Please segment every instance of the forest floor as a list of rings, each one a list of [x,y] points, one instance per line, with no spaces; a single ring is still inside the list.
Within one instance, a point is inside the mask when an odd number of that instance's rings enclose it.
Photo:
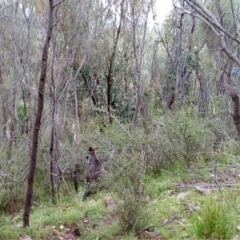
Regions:
[[[40,203],[34,202],[33,210],[31,214],[30,227],[26,229],[22,228],[22,212],[6,215],[2,214],[0,220],[0,240],[6,240],[23,239],[27,240],[33,239],[37,240],[46,239],[52,240],[99,239],[114,239],[118,240],[147,239],[163,240],[174,239],[216,239],[208,236],[202,238],[196,235],[195,222],[194,222],[206,199],[225,200],[229,205],[229,211],[232,210],[232,203],[234,203],[234,211],[236,212],[236,224],[234,225],[234,235],[230,239],[240,239],[239,224],[239,214],[235,209],[240,206],[240,164],[223,164],[216,166],[195,166],[187,170],[175,170],[174,172],[165,170],[157,176],[148,176],[143,180],[145,185],[149,188],[146,204],[144,208],[146,211],[147,225],[135,231],[123,231],[121,227],[121,211],[118,211],[118,205],[114,195],[104,191],[99,192],[91,196],[85,202],[81,202],[85,187],[86,186],[82,185],[78,194],[74,194],[72,189],[71,195],[64,195],[64,190],[59,199],[57,206],[53,206],[49,199]]]

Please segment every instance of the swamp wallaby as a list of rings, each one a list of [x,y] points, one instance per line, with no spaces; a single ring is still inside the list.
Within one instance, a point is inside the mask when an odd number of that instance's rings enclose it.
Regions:
[[[96,148],[89,147],[87,158],[89,165],[86,175],[86,181],[88,185],[87,189],[83,197],[83,201],[90,195],[91,191],[91,189],[90,188],[92,183],[98,181],[101,176],[105,173],[105,170],[102,161],[98,159],[95,153]]]

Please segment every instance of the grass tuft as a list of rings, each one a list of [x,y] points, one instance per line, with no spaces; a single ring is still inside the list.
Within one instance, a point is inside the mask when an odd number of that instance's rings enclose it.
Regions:
[[[202,207],[195,215],[193,221],[193,230],[196,236],[200,239],[230,239],[236,234],[237,226],[237,216],[233,209],[231,205],[225,201],[221,200],[212,197],[208,197],[204,202]]]

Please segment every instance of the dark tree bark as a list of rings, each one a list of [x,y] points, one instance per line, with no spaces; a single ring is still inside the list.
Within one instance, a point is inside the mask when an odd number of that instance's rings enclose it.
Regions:
[[[52,49],[53,55],[52,59],[51,76],[52,85],[50,91],[50,103],[52,107],[52,120],[51,139],[49,152],[50,156],[50,178],[51,198],[52,202],[55,206],[57,204],[56,191],[56,179],[59,174],[58,174],[56,166],[58,158],[57,159],[58,151],[58,147],[57,140],[58,142],[56,131],[56,120],[55,122],[56,110],[57,106],[56,105],[56,91],[54,75],[54,65],[55,57],[54,52],[56,44],[55,38],[53,41],[52,39]]]
[[[226,49],[230,50],[231,53],[232,51],[233,45],[232,43],[233,39],[227,39],[227,36],[221,33],[220,35],[220,39],[222,46],[222,51],[226,53],[229,57],[225,68],[223,78],[225,86],[226,89],[232,100],[233,106],[233,112],[232,117],[237,131],[238,137],[239,140],[240,138],[240,105],[239,96],[236,90],[231,82],[231,74],[233,66],[233,58],[229,55],[233,55],[226,52]],[[218,17],[220,20],[220,25],[224,28],[223,19],[222,17],[223,15],[221,7],[221,4],[219,0],[215,0],[215,5],[218,13]],[[235,23],[234,25],[234,31],[236,37],[237,35],[237,29]],[[233,13],[233,17],[234,19],[234,15]]]
[[[38,141],[39,132],[41,127],[42,111],[43,113],[44,103],[44,97],[46,77],[47,73],[48,51],[49,48],[52,35],[53,25],[53,16],[54,2],[53,0],[49,0],[49,9],[48,26],[47,33],[42,53],[41,65],[41,69],[39,82],[38,95],[38,105],[33,132],[32,143],[31,149],[30,164],[27,189],[25,201],[25,207],[23,217],[23,227],[29,227],[29,221],[31,206],[32,206],[33,192],[34,177],[37,159]]]
[[[59,190],[61,179],[61,171],[58,165],[59,153],[59,135],[60,129],[58,129],[58,124],[56,124],[56,120],[58,105],[57,107],[58,102],[57,95],[57,85],[55,81],[54,68],[54,64],[57,60],[56,47],[56,42],[57,30],[53,30],[51,44],[52,59],[51,68],[51,77],[50,98],[50,104],[52,111],[51,115],[52,119],[51,139],[50,144],[49,154],[50,156],[50,179],[51,199],[53,204],[56,205],[57,203],[57,193],[59,196]],[[58,18],[58,10],[60,6],[60,4],[55,10],[54,12],[53,19],[54,22],[57,22]]]
[[[55,129],[54,122],[52,127],[51,134],[51,141],[49,153],[50,153],[50,173],[51,191],[51,196],[52,202],[55,206],[57,202],[56,193],[56,186],[55,177],[54,177],[56,173],[56,160],[54,151],[55,133]]]
[[[84,73],[81,73],[81,75],[83,79],[85,84],[90,97],[94,106],[97,107],[98,107],[98,97],[96,93],[96,90],[97,82],[95,87],[91,87],[91,85],[89,83],[87,78]]]
[[[113,82],[113,69],[117,47],[120,35],[122,24],[123,14],[123,10],[124,0],[122,0],[121,5],[121,13],[119,25],[117,31],[116,37],[113,48],[112,54],[110,60],[110,64],[108,70],[107,77],[106,75],[107,83],[107,108],[109,124],[110,122],[111,124],[113,120],[111,114],[111,110],[113,106],[112,92]]]
[[[231,74],[233,63],[232,59],[229,58],[226,65],[223,76],[224,83],[226,88],[227,92],[231,98],[233,105],[233,112],[231,115],[237,131],[238,137],[239,140],[240,138],[240,103],[239,96],[236,90],[233,86],[231,82]]]

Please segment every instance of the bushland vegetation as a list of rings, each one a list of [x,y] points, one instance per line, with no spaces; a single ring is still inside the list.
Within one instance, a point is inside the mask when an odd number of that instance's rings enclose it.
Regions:
[[[234,0],[226,1],[214,0],[203,3],[197,0],[174,1],[174,9],[161,24],[155,17],[156,11],[156,1],[59,1],[49,0],[49,5],[42,2],[29,0],[21,2],[1,1],[0,6],[0,45],[0,106],[1,110],[0,121],[0,239],[23,239],[25,234],[30,239],[202,239],[239,239],[239,208],[239,183],[240,179],[239,160],[240,155],[239,144],[240,129],[239,96],[239,2]],[[86,157],[89,148],[97,148],[96,153],[106,171],[97,182],[91,182],[91,193],[86,200],[82,201],[86,188],[85,176],[89,166]]]

